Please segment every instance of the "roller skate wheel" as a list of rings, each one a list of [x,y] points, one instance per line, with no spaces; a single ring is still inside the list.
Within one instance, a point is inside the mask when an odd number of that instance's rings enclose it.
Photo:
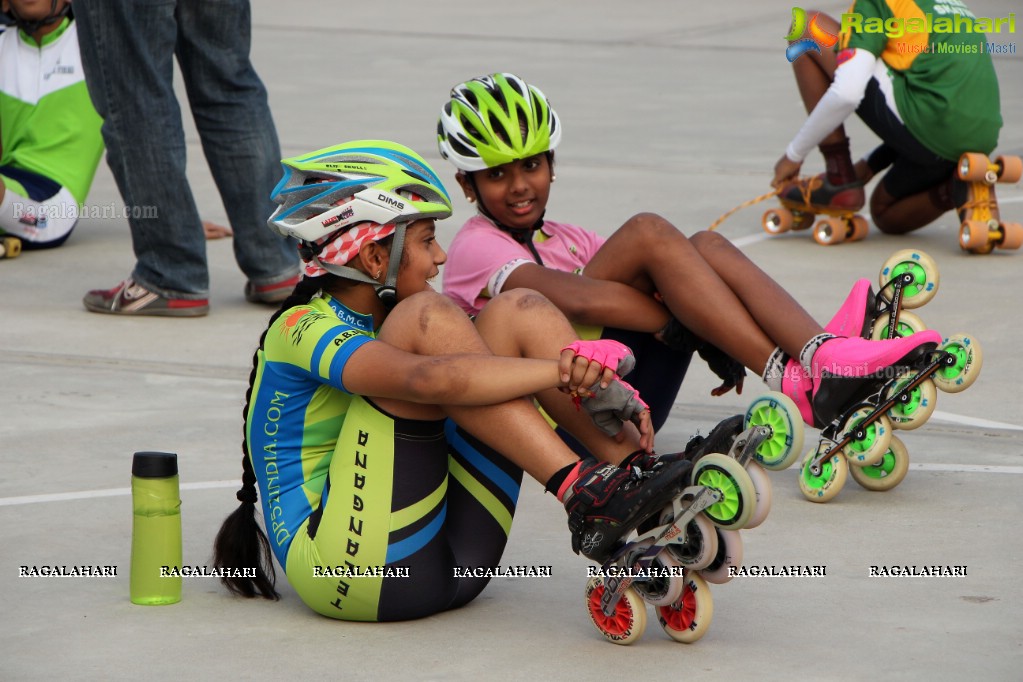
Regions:
[[[841,490],[847,479],[849,468],[846,458],[840,453],[832,452],[821,463],[821,470],[819,474],[815,474],[812,470],[811,465],[818,452],[817,447],[808,451],[801,465],[799,481],[800,489],[805,498],[813,502],[825,503],[834,498]]]
[[[990,242],[988,225],[986,221],[967,220],[961,224],[959,241],[961,249],[973,253],[984,254],[988,253],[992,250],[993,246]]]
[[[931,300],[938,291],[939,281],[939,272],[936,264],[930,256],[924,252],[913,249],[903,249],[893,254],[882,266],[879,275],[880,296],[887,301],[892,300],[892,287],[886,286],[896,277],[911,276],[911,282],[903,288],[902,297],[903,308],[910,309],[921,307]]]
[[[745,467],[754,485],[756,497],[756,503],[753,514],[745,526],[746,529],[751,529],[761,525],[768,515],[772,504],[772,485],[769,477],[765,469],[755,461],[749,461]]]
[[[848,241],[859,241],[865,239],[869,232],[869,224],[867,220],[858,214],[852,217],[851,222],[851,233],[848,237]]]
[[[723,584],[733,580],[732,569],[736,570],[742,566],[743,556],[743,544],[739,531],[716,528],[718,544],[718,550],[714,560],[707,568],[699,572],[706,582],[717,584]]]
[[[875,410],[872,406],[864,406],[853,413],[843,425],[842,432],[853,436],[853,440],[845,446],[844,451],[851,465],[858,466],[865,466],[877,463],[887,450],[892,434],[892,429],[890,421],[887,416],[881,415],[875,420],[868,424],[864,424],[865,419]]]
[[[721,500],[706,508],[703,512],[716,526],[729,530],[742,528],[749,522],[756,505],[756,491],[748,473],[737,461],[725,455],[717,453],[710,453],[700,458],[693,467],[692,478],[693,485],[701,485],[718,491],[722,496]]]
[[[631,587],[647,602],[654,606],[665,606],[674,602],[681,596],[684,584],[681,574],[683,567],[670,553],[662,549],[650,564],[651,572],[657,574],[646,580],[637,580],[632,583]],[[653,539],[648,539],[634,544],[632,548],[625,555],[621,564],[626,567],[632,567],[640,555],[653,544]]]
[[[585,591],[586,603],[591,620],[599,632],[609,641],[616,644],[627,645],[637,640],[643,635],[647,622],[646,607],[641,597],[631,586],[625,590],[621,599],[616,605],[612,616],[605,615],[601,607],[601,601],[605,588],[601,578],[593,577],[588,580]]]
[[[995,163],[1000,169],[998,180],[1003,183],[1017,183],[1023,176],[1023,159],[1017,156],[1006,156],[1002,155],[995,158]]]
[[[744,428],[755,426],[766,426],[772,429],[772,436],[766,440],[758,447],[754,456],[755,460],[770,470],[782,470],[788,468],[799,458],[803,446],[805,430],[799,410],[791,398],[779,392],[770,392],[754,399],[747,408],[744,418]]]
[[[1023,244],[1023,224],[1017,223],[1003,223],[1001,226],[1003,234],[1002,240],[998,245],[999,249],[1010,250],[1019,249]]]
[[[790,230],[794,223],[794,216],[790,210],[782,208],[780,209],[770,209],[763,214],[762,219],[762,226],[765,232],[772,235],[778,235]]]
[[[964,153],[960,158],[957,170],[957,174],[960,180],[978,182],[985,181],[990,163],[988,158],[985,154],[975,153]]]
[[[674,640],[684,643],[692,643],[699,640],[709,629],[713,616],[713,601],[709,586],[696,572],[688,572],[685,581],[685,587],[679,600],[672,604],[657,609],[658,619],[665,633]]]
[[[834,217],[830,217],[818,222],[814,228],[813,237],[818,244],[826,246],[840,243],[845,241],[848,230],[846,224],[842,219]]]
[[[924,424],[935,411],[937,399],[937,390],[932,380],[926,378],[902,400],[897,403],[886,413],[893,429],[908,430],[913,430]],[[895,395],[918,376],[919,372],[912,372],[900,378],[886,391],[885,399]]]
[[[931,379],[937,388],[948,393],[957,393],[969,388],[976,380],[980,373],[983,363],[983,354],[981,345],[972,335],[962,334],[956,334],[944,339],[939,349],[950,354],[952,358],[949,365],[938,369]]]
[[[910,336],[914,333],[926,330],[926,327],[920,317],[913,313],[906,311],[901,311],[896,324],[896,335],[900,337]],[[871,331],[871,340],[886,340],[889,336],[888,331],[891,315],[891,313],[884,313],[874,321]]]
[[[718,535],[714,526],[708,518],[701,513],[696,516],[686,529],[686,542],[670,542],[666,547],[666,551],[679,563],[692,570],[701,570],[709,566],[715,559],[718,549]],[[662,524],[670,520],[670,514],[667,520],[662,517]]]
[[[888,450],[879,462],[875,465],[864,467],[852,467],[849,472],[853,479],[862,487],[870,491],[883,492],[893,489],[905,478],[909,467],[909,458],[907,449],[900,439],[892,437]]]
[[[21,244],[21,240],[15,237],[3,237],[0,241],[0,259],[7,258],[14,258],[20,255],[22,249]]]

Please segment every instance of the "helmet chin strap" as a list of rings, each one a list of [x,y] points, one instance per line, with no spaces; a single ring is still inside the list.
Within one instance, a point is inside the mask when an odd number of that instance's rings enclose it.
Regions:
[[[517,242],[525,246],[531,253],[538,264],[543,265],[542,260],[534,245],[532,237],[534,232],[544,224],[545,209],[534,225],[527,229],[509,227],[496,219],[485,205],[472,174],[467,172],[466,176],[476,196],[476,204],[479,212],[490,221],[499,229],[507,233]]]
[[[365,273],[353,267],[322,262],[316,254],[310,254],[310,259],[326,271],[341,278],[373,285],[376,294],[383,304],[386,310],[390,311],[397,303],[397,293],[396,286],[408,223],[403,222],[396,225],[390,250],[390,255],[387,273],[383,283],[378,282]]]
[[[52,0],[50,14],[42,19],[36,20],[27,20],[19,16],[13,6],[9,7],[8,14],[14,19],[17,26],[28,35],[32,35],[41,28],[59,22],[68,14],[71,7],[70,3],[66,4],[58,12],[57,8],[58,0]]]

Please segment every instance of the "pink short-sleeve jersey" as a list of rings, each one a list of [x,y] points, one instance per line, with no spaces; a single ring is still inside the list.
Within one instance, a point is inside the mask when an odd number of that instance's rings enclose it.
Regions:
[[[477,314],[490,297],[498,293],[505,277],[521,262],[536,262],[529,249],[481,215],[476,215],[465,223],[456,235],[448,251],[448,259],[444,266],[442,279],[443,291],[470,314]],[[605,241],[603,237],[575,225],[545,221],[542,227],[534,233],[534,245],[545,267],[579,274]]]

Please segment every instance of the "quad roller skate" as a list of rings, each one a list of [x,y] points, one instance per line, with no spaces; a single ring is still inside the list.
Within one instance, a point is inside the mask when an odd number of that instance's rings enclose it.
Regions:
[[[14,258],[20,255],[22,249],[21,240],[17,237],[5,234],[0,234],[0,259],[9,258]]]
[[[813,226],[813,238],[820,245],[830,245],[861,240],[868,236],[869,222],[858,212],[863,206],[862,184],[837,187],[828,184],[824,175],[796,180],[780,190],[778,196],[782,208],[766,210],[762,218],[763,229],[769,234],[776,235],[792,230],[804,230]],[[826,216],[814,226],[814,220],[819,215]]]
[[[605,638],[616,644],[630,644],[643,635],[647,621],[646,602],[654,606],[663,631],[672,639],[685,643],[697,642],[706,632],[713,617],[713,602],[708,583],[724,584],[733,577],[730,568],[742,566],[742,542],[738,530],[758,526],[769,513],[771,501],[770,481],[757,460],[762,449],[773,457],[788,457],[787,446],[798,455],[802,442],[802,425],[789,398],[775,393],[754,400],[747,413],[721,422],[706,438],[695,437],[683,453],[662,456],[670,459],[685,458],[693,463],[688,486],[668,505],[637,528],[635,534],[622,543],[585,587],[586,603],[592,622]]]
[[[812,423],[822,430],[818,445],[806,454],[800,469],[800,488],[805,497],[816,502],[827,502],[839,493],[849,475],[864,488],[874,491],[888,491],[904,480],[909,467],[908,452],[902,441],[893,435],[894,430],[911,430],[921,427],[936,410],[937,388],[950,394],[969,388],[979,375],[983,359],[980,344],[969,334],[956,334],[945,338],[934,350],[921,355],[907,371],[891,378],[868,395],[857,397],[833,419],[824,423],[815,417]],[[880,339],[908,336],[926,329],[921,319],[904,309],[920,307],[931,300],[938,290],[938,270],[932,259],[923,252],[907,249],[895,253],[881,268],[879,280],[880,288],[876,296],[866,279],[857,282],[842,308],[825,328],[828,332],[840,335]]]
[[[962,249],[972,253],[988,254],[996,247],[1003,249],[1019,249],[1023,242],[1023,224],[1001,221],[994,186],[997,182],[1008,183],[1018,182],[1023,175],[1023,160],[1015,156],[999,156],[992,162],[985,154],[967,153],[961,156],[956,172],[956,178],[966,184],[965,199],[957,209],[961,222],[959,242]],[[956,195],[957,203],[961,202],[961,197]]]

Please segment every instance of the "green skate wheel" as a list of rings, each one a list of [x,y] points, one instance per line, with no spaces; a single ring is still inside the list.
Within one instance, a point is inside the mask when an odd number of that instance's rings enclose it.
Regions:
[[[936,407],[937,391],[933,381],[925,380],[911,391],[905,399],[895,405],[886,413],[893,429],[912,430],[924,424],[933,413]],[[886,400],[900,391],[918,376],[918,372],[913,371],[895,381],[885,394]]]
[[[931,300],[937,292],[939,282],[938,269],[932,258],[924,252],[913,249],[904,249],[893,254],[883,265],[879,275],[880,295],[886,300],[891,300],[893,290],[885,286],[893,279],[908,274],[912,276],[912,282],[903,288],[902,307],[908,309],[921,307]]]
[[[896,327],[896,334],[900,337],[910,336],[914,333],[926,330],[926,326],[918,316],[905,310],[900,313]],[[884,340],[889,337],[888,329],[891,313],[884,313],[875,320],[872,327],[870,338],[873,340]]]
[[[890,490],[898,485],[906,476],[909,466],[909,458],[907,449],[900,439],[892,437],[888,450],[877,465],[862,467],[850,467],[850,474],[857,483],[867,490],[883,492]]]
[[[716,557],[718,546],[718,537],[713,525],[707,517],[701,512],[687,525],[685,542],[672,542],[667,545],[666,550],[676,561],[692,570],[700,570],[710,565]],[[667,520],[662,517],[662,524],[671,520],[670,512]]]
[[[611,616],[605,615],[601,607],[601,601],[605,588],[601,578],[593,577],[588,580],[585,592],[587,608],[592,622],[599,632],[610,642],[622,645],[628,645],[640,638],[644,633],[647,621],[646,607],[642,599],[633,587],[627,588]]]
[[[864,466],[876,464],[887,450],[890,441],[892,428],[888,417],[883,415],[871,423],[864,426],[863,423],[874,410],[873,406],[865,405],[856,410],[844,423],[841,432],[843,436],[852,434],[852,440],[845,446],[844,451],[851,464],[857,466]]]
[[[673,604],[657,608],[658,619],[665,633],[677,642],[692,643],[702,638],[710,626],[713,615],[713,601],[709,587],[705,581],[695,572],[688,572],[685,581],[685,586],[680,599]]]
[[[778,392],[770,392],[754,399],[745,412],[744,427],[759,426],[771,427],[772,436],[763,442],[756,450],[755,459],[769,470],[783,470],[792,465],[798,458],[803,446],[804,438],[804,428],[801,416],[797,406],[788,396]]]
[[[756,500],[755,510],[744,528],[751,529],[757,527],[765,520],[770,510],[772,502],[772,487],[770,479],[764,468],[755,461],[749,461],[745,467],[754,485]]]
[[[633,582],[631,587],[637,591],[644,600],[654,606],[666,606],[676,601],[682,594],[684,583],[682,575],[682,565],[663,548],[650,564],[653,573],[657,574],[646,580],[637,580]],[[654,542],[651,538],[635,544],[633,549],[626,553],[621,565],[628,567],[633,566],[640,555]]]
[[[710,453],[699,459],[693,468],[692,477],[693,485],[705,486],[718,491],[723,498],[702,512],[717,526],[727,530],[742,528],[749,522],[756,505],[756,491],[748,473],[737,461],[725,455],[717,453]]]
[[[980,345],[974,337],[964,334],[955,334],[943,340],[939,349],[948,353],[954,357],[951,364],[938,370],[932,378],[936,386],[944,392],[953,393],[960,392],[972,385],[979,375],[983,362],[983,353]]]
[[[730,568],[738,569],[742,566],[743,554],[743,543],[739,531],[715,528],[718,538],[718,549],[714,560],[707,568],[700,571],[700,575],[709,583],[723,584],[728,582],[734,578],[730,573]]]
[[[849,468],[846,458],[840,453],[831,453],[829,457],[822,462],[820,475],[814,475],[811,469],[811,463],[819,450],[815,448],[808,451],[801,465],[799,481],[800,490],[809,501],[821,503],[828,502],[838,494],[846,482]]]

